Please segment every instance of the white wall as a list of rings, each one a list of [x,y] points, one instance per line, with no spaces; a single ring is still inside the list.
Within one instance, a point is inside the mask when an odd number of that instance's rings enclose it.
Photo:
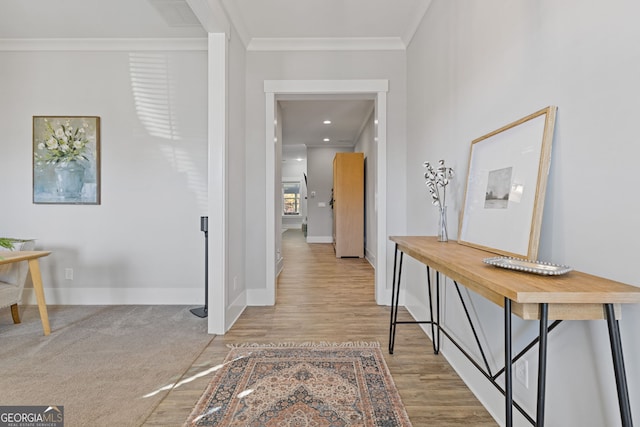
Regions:
[[[164,304],[202,304],[204,300],[204,236],[200,229],[200,217],[207,214],[207,51],[36,51],[0,52],[0,126],[3,136],[0,140],[0,235],[36,238],[37,248],[54,251],[41,264],[47,301],[53,304]],[[36,205],[32,203],[32,119],[33,115],[96,115],[101,117],[101,204],[96,206],[54,205]],[[74,269],[73,281],[64,279],[65,267]]]
[[[228,115],[227,156],[227,274],[226,282],[227,290],[227,305],[226,328],[230,327],[246,306],[246,283],[245,270],[246,266],[245,245],[246,236],[245,231],[246,208],[245,189],[246,180],[245,161],[246,154],[245,135],[245,49],[235,30],[232,26],[228,43],[227,72],[228,93],[226,110]]]
[[[387,180],[388,189],[393,188],[394,192],[388,191],[388,207],[404,206],[406,178],[404,172],[404,165],[406,161],[405,138],[406,78],[405,51],[291,52],[264,52],[248,51],[247,56],[247,135],[247,198],[254,200],[264,199],[265,153],[264,140],[265,118],[265,107],[264,80],[302,80],[389,79],[390,85],[387,101],[388,109],[388,129],[389,153],[386,160],[388,169],[396,171]],[[264,207],[256,203],[255,208],[247,212],[247,258],[252,260],[252,268],[247,270],[247,289],[264,289],[266,267],[263,254],[265,243]],[[388,234],[404,234],[406,214],[399,209],[387,207]],[[389,272],[392,258],[390,254],[387,263]]]
[[[282,121],[283,123],[281,105],[277,101],[275,106],[276,116],[275,138],[274,153],[274,180],[273,184],[275,189],[274,212],[273,218],[275,230],[274,237],[275,242],[276,272],[280,272],[284,264],[282,253],[282,222],[281,218],[283,209],[283,202],[280,191],[282,179],[282,146],[283,130]]]
[[[333,185],[333,160],[337,152],[353,152],[353,148],[313,147],[308,147],[307,152],[309,191],[308,208],[308,221],[307,242],[312,243],[332,243],[333,223],[333,212],[330,205]]]
[[[364,152],[365,164],[364,172],[365,178],[365,256],[372,265],[376,266],[377,240],[376,226],[377,224],[376,198],[377,190],[376,186],[377,182],[376,163],[377,165],[377,146],[375,136],[374,113],[373,108],[371,113],[364,124],[356,143],[354,152]]]
[[[449,209],[450,238],[457,237],[456,221],[462,197],[471,140],[551,104],[559,106],[541,239],[539,259],[573,266],[579,270],[636,285],[640,284],[640,274],[635,266],[640,248],[640,226],[636,218],[640,203],[632,190],[640,184],[636,168],[640,147],[637,142],[637,118],[640,113],[640,55],[638,50],[640,3],[623,0],[607,2],[569,0],[565,1],[488,0],[481,2],[457,2],[434,0],[408,51],[407,210],[408,234],[435,234],[438,211],[429,204],[423,177],[422,161],[444,159],[458,173],[451,186]],[[565,322],[549,336],[547,399],[547,424],[554,426],[620,426],[620,419],[605,321]],[[640,339],[633,329],[640,321],[640,306],[624,306],[621,330],[634,417],[640,417]],[[502,309],[471,295],[472,312],[478,317],[482,339],[491,345],[490,360],[494,367],[502,363]],[[451,345],[445,346],[444,354],[497,418],[504,418],[503,398],[463,360]],[[416,317],[427,317],[423,269],[411,262],[406,277],[414,283],[407,303]],[[446,295],[446,326],[476,352],[453,292]],[[528,356],[531,387],[527,390],[516,380],[515,397],[535,415],[536,355]],[[516,348],[535,335],[537,323],[515,320]],[[529,425],[520,418],[515,425]]]

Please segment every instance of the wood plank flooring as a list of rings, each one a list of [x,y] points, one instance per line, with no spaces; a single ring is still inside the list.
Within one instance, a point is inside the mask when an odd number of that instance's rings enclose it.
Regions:
[[[148,418],[144,426],[177,426],[182,425],[213,375],[197,376],[222,362],[228,351],[227,344],[249,343],[378,341],[384,350],[386,362],[391,372],[413,426],[496,426],[497,424],[460,379],[444,358],[433,354],[430,341],[418,325],[403,325],[398,328],[395,355],[389,355],[387,351],[390,308],[376,305],[374,297],[374,270],[365,259],[336,259],[331,244],[307,244],[300,230],[288,230],[283,235],[284,268],[278,279],[276,305],[272,307],[248,307],[228,333],[215,338],[183,376],[184,384],[173,389]],[[399,315],[406,320],[413,320],[403,308]]]

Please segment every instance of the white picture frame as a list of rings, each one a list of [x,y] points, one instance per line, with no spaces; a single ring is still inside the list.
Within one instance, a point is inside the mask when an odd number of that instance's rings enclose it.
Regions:
[[[540,232],[557,107],[550,106],[545,108],[472,141],[467,180],[459,226],[458,243],[475,247],[498,254],[536,260],[538,252]]]

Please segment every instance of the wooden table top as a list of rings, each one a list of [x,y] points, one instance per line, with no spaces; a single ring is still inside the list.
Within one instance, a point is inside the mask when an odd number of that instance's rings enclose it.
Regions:
[[[500,305],[504,303],[505,296],[516,303],[600,304],[640,303],[640,288],[619,282],[576,271],[556,276],[545,276],[500,268],[484,263],[482,259],[497,256],[493,253],[462,245],[456,242],[438,242],[436,237],[418,236],[391,236],[390,240],[396,243],[403,252]]]
[[[7,264],[22,261],[26,261],[43,257],[50,255],[52,253],[49,251],[0,251],[0,264]]]

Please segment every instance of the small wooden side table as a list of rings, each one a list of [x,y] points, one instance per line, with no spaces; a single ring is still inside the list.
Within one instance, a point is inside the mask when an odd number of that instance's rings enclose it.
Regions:
[[[40,316],[45,336],[50,335],[50,327],[43,287],[41,274],[38,259],[50,255],[51,251],[3,251],[0,260],[0,265],[24,261],[28,262],[29,269],[31,276],[36,297]]]

